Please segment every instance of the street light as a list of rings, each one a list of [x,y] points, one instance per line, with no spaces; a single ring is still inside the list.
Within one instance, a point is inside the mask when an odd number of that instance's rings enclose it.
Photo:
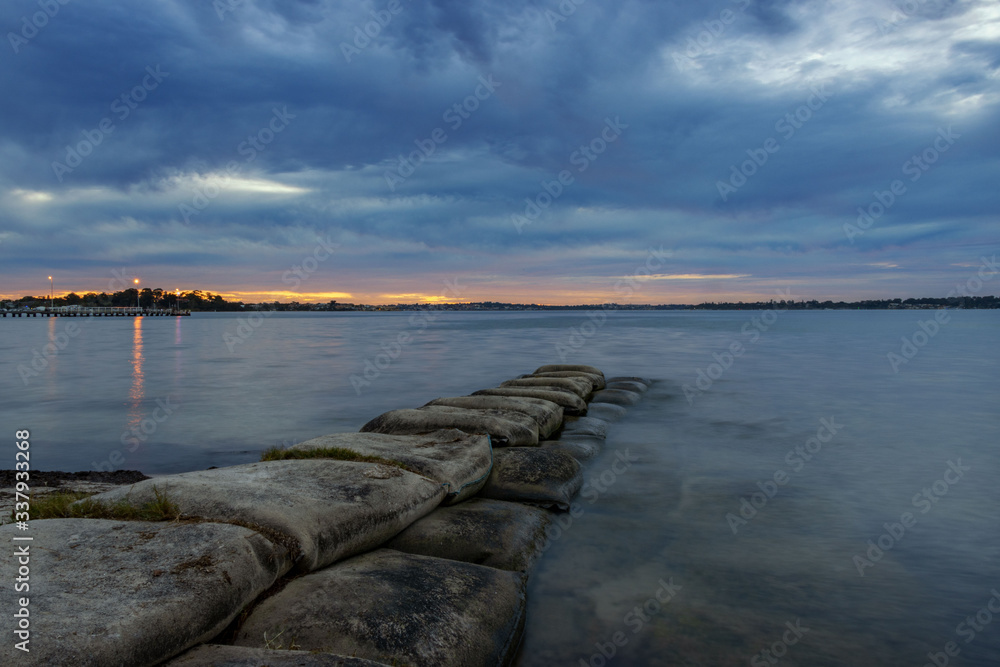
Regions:
[[[137,294],[137,309],[141,308],[140,307],[139,298],[139,291],[138,286],[140,282],[140,281],[138,278],[134,279],[134,283],[137,287],[136,286]]]
[[[50,309],[53,308],[54,304],[53,289],[53,280],[52,276],[49,276],[50,284]]]

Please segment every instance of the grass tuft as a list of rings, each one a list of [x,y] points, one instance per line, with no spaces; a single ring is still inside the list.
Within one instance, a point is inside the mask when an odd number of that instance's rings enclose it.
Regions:
[[[329,447],[310,449],[289,449],[281,447],[271,447],[263,452],[261,461],[269,461],[299,459],[327,459],[358,462],[378,463],[396,467],[419,474],[418,472],[402,462],[378,456],[360,454],[352,450],[336,447]]]
[[[163,493],[154,488],[155,498],[139,506],[126,499],[110,503],[91,499],[92,494],[67,492],[55,493],[33,499],[29,511],[30,520],[58,518],[86,518],[141,521],[163,521],[176,519],[181,515],[178,506]]]

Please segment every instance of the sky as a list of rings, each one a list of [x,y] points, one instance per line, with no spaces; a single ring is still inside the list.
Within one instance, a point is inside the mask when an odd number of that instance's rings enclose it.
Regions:
[[[971,295],[1000,294],[983,271],[1000,247],[1000,7],[996,0],[732,0],[687,2],[644,0],[142,0],[7,0],[0,7],[0,297],[48,294],[50,275],[55,293],[125,290],[137,277],[143,287],[211,291],[246,301],[389,303],[492,300],[525,303],[693,303],[728,300],[900,298],[947,295],[963,284]]]

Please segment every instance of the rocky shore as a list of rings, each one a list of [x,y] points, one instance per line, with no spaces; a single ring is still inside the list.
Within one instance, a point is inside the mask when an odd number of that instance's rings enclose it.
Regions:
[[[592,366],[553,365],[463,397],[440,398],[418,408],[393,410],[370,420],[359,432],[322,436],[267,455],[266,461],[148,479],[136,472],[111,473],[112,478],[31,472],[31,497],[47,488],[99,491],[90,501],[139,504],[164,495],[180,509],[180,520],[155,522],[96,519],[33,519],[27,532],[10,523],[0,527],[0,540],[22,556],[3,559],[0,571],[8,583],[24,577],[23,588],[0,587],[6,640],[0,651],[2,664],[219,667],[340,665],[501,666],[510,664],[518,650],[525,622],[526,583],[533,563],[542,555],[553,513],[566,511],[583,484],[583,465],[601,450],[610,423],[622,417],[651,383],[643,378],[609,378]],[[13,478],[0,477],[3,487],[13,486]]]

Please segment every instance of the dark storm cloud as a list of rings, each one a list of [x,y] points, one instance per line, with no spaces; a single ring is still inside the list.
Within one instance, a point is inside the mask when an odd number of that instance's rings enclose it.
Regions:
[[[648,246],[673,246],[677,274],[737,274],[755,277],[785,274],[817,290],[854,263],[902,266],[916,292],[938,292],[935,272],[991,249],[990,216],[996,213],[999,12],[989,2],[831,3],[813,1],[603,2],[598,0],[298,2],[251,0],[67,3],[28,39],[21,32],[40,5],[21,0],[0,7],[0,27],[8,37],[0,61],[7,103],[0,107],[0,293],[19,292],[23,273],[67,269],[82,280],[97,267],[127,263],[161,275],[191,274],[190,266],[218,288],[279,273],[319,236],[330,235],[349,249],[338,266],[420,284],[442,270],[523,278],[589,273],[594,279],[629,273]],[[853,243],[843,228],[898,179],[907,189]],[[947,130],[959,137],[916,172],[904,170]],[[429,147],[412,172],[403,160]],[[554,189],[562,171],[573,181]],[[606,141],[609,124],[621,134]]]

